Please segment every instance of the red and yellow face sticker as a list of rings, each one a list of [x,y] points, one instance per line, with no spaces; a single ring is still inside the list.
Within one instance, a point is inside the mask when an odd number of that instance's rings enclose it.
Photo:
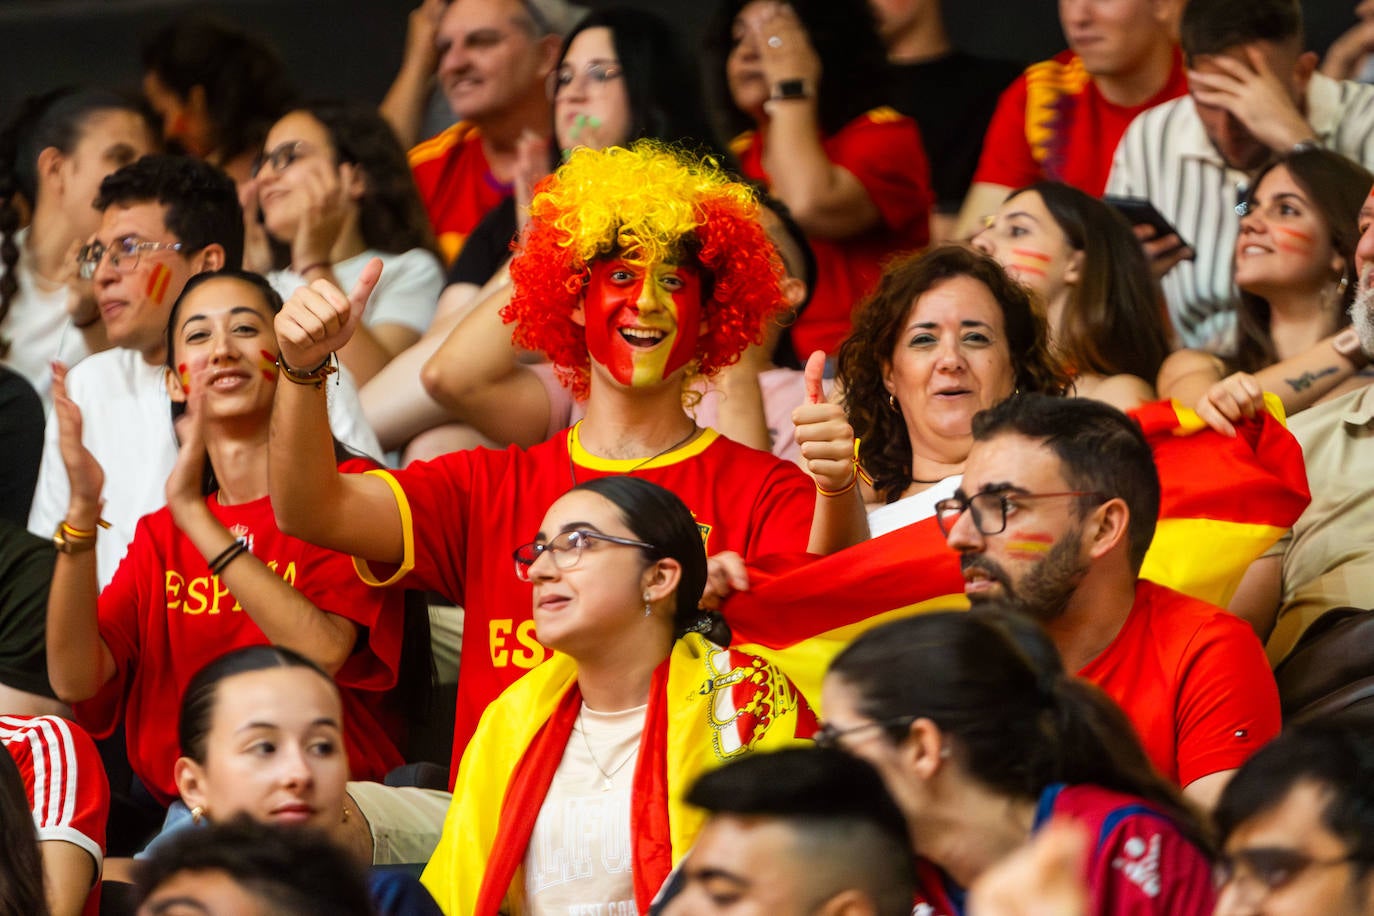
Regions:
[[[156,263],[149,272],[145,292],[150,301],[157,305],[161,305],[165,300],[172,277],[172,271],[163,263]]]
[[[276,382],[278,373],[277,356],[264,349],[259,351],[260,358],[258,367],[266,380],[270,382]]]
[[[594,262],[584,293],[583,304],[588,349],[592,359],[606,368],[617,382],[630,387],[656,385],[693,361],[702,325],[702,289],[698,269],[659,261],[643,266],[632,265],[618,258]]]

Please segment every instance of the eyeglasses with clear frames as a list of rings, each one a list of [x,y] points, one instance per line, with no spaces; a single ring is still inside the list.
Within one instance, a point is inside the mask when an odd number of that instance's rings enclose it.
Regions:
[[[129,273],[138,267],[141,253],[145,251],[182,251],[185,246],[180,242],[172,243],[141,241],[133,237],[124,237],[108,247],[98,242],[90,243],[80,248],[77,259],[80,279],[89,280],[93,278],[101,263],[107,256],[112,267],[120,273]]]
[[[910,715],[868,722],[847,728],[840,729],[827,722],[821,724],[813,735],[813,741],[816,747],[823,749],[840,749],[841,738],[871,729],[889,729],[909,725],[916,720],[918,716]]]
[[[942,534],[948,536],[953,527],[966,510],[971,510],[973,523],[977,531],[984,536],[999,534],[1005,530],[1008,510],[1017,503],[1030,500],[1063,497],[1091,497],[1105,501],[1104,495],[1094,491],[1065,491],[1041,493],[1032,493],[1009,490],[993,490],[978,493],[971,497],[958,495],[937,501],[934,506],[935,517]]]
[[[597,60],[587,64],[581,72],[587,84],[595,91],[601,91],[609,83],[621,78],[623,74],[623,68],[617,61]],[[579,71],[571,66],[563,64],[547,76],[547,96],[552,101],[578,78]]]
[[[557,569],[564,570],[574,567],[580,560],[583,551],[596,541],[600,541],[657,552],[658,548],[654,544],[582,529],[563,532],[544,543],[534,542],[517,547],[513,553],[516,577],[525,582],[531,581],[531,568],[541,555],[548,553]]]

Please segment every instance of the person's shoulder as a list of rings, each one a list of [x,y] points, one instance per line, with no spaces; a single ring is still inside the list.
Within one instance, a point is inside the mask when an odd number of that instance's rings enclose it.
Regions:
[[[468,121],[459,121],[438,134],[421,142],[409,150],[408,159],[412,168],[433,160],[459,154],[471,144],[480,141],[480,131],[476,125]]]
[[[703,456],[709,455],[711,459],[746,472],[762,474],[768,472],[782,473],[791,476],[791,471],[805,478],[804,473],[792,462],[779,457],[771,452],[758,449],[738,442],[717,432],[714,439],[703,451]]]
[[[1326,433],[1340,429],[1349,422],[1363,428],[1374,416],[1374,385],[1366,385],[1329,400],[1319,403],[1303,410],[1290,417],[1287,422],[1290,431],[1305,448],[1311,441]]]
[[[1235,646],[1240,644],[1263,652],[1251,625],[1220,606],[1143,579],[1138,582],[1136,601],[1132,612],[1145,614],[1147,627],[1167,655],[1186,655],[1204,651],[1210,646],[1221,645]]]
[[[78,386],[91,380],[108,380],[114,378],[135,378],[139,373],[140,367],[145,364],[140,354],[130,349],[115,347],[88,356],[68,369],[67,378],[67,386],[70,393],[74,385]]]

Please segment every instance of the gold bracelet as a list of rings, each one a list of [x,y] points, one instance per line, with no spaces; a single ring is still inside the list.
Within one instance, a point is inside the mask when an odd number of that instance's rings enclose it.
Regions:
[[[65,521],[60,522],[53,534],[52,541],[58,551],[69,555],[89,551],[95,547],[98,529],[85,530],[76,528],[70,525]],[[110,528],[110,523],[101,518],[97,520],[97,526],[105,528]]]
[[[277,365],[284,377],[297,384],[305,386],[311,386],[317,389],[322,388],[325,380],[328,376],[338,371],[337,366],[334,361],[334,354],[330,354],[322,363],[307,372],[302,372],[289,366],[279,354]]]

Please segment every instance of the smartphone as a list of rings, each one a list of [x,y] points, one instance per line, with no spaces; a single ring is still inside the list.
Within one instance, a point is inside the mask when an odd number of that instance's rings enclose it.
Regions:
[[[1141,198],[1114,196],[1109,195],[1102,198],[1103,202],[1116,209],[1133,225],[1143,224],[1151,226],[1156,232],[1156,238],[1174,234],[1180,238],[1180,247],[1186,247],[1188,243],[1148,199]]]

